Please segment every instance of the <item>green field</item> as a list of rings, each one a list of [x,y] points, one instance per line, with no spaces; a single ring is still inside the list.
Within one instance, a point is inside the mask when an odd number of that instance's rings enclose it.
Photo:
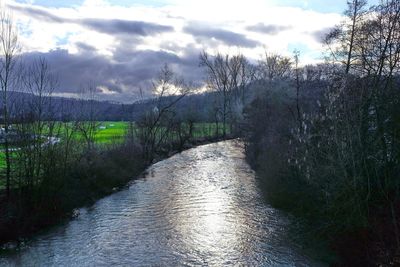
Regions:
[[[113,121],[115,122],[106,121],[108,122],[100,122],[98,127],[97,128],[95,136],[95,142],[98,144],[106,144],[118,142],[122,142],[128,128],[128,122],[119,122]]]

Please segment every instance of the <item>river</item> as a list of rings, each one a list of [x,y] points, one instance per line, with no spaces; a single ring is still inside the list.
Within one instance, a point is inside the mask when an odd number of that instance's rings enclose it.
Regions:
[[[125,189],[102,199],[90,207],[80,209],[80,215],[66,223],[53,228],[35,237],[16,252],[0,256],[0,266],[11,266],[189,266],[317,266],[320,265],[304,256],[288,238],[287,228],[291,218],[267,204],[258,186],[254,173],[245,161],[242,146],[238,141],[224,141],[191,149],[152,165],[140,179],[135,180]]]

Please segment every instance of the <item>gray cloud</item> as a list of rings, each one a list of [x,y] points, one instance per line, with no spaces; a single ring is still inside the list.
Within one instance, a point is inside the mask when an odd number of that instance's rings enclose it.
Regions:
[[[323,44],[326,37],[333,29],[334,28],[324,28],[322,29],[317,31],[311,32],[310,33],[313,38],[317,41]]]
[[[260,23],[246,27],[247,30],[255,32],[263,33],[271,35],[275,35],[281,32],[292,28],[291,26],[277,25],[272,24],[268,25],[266,25],[262,23]]]
[[[75,44],[80,51],[86,51],[84,52],[92,53],[96,52],[97,49],[94,47],[90,45],[86,44],[82,42],[76,42]]]
[[[213,38],[224,43],[228,45],[247,47],[253,48],[261,44],[257,41],[249,39],[244,35],[230,31],[219,29],[202,27],[200,26],[190,25],[183,28],[184,32],[193,35],[197,40],[202,41],[206,39],[211,39]]]
[[[112,35],[122,35],[127,34],[141,36],[147,36],[161,33],[166,32],[171,32],[175,29],[171,26],[162,25],[154,23],[140,21],[136,21],[115,19],[73,19],[60,17],[53,14],[43,9],[30,7],[26,6],[26,7],[12,5],[11,8],[15,11],[20,12],[34,18],[45,21],[55,23],[68,23],[77,24],[95,31]]]
[[[28,15],[37,19],[46,21],[47,22],[60,23],[64,23],[68,21],[68,19],[62,18],[52,14],[42,9],[36,8],[19,6],[13,5],[9,5],[10,8],[15,11]]]
[[[113,59],[94,53],[89,47],[81,46],[79,54],[72,54],[63,49],[53,50],[46,53],[36,52],[27,53],[23,55],[24,61],[28,64],[36,58],[41,57],[45,58],[48,62],[52,70],[57,74],[59,83],[56,93],[78,93],[79,89],[91,82],[107,88],[115,94],[109,95],[104,95],[104,99],[110,99],[123,102],[132,101],[133,96],[139,96],[139,88],[144,89],[145,96],[151,96],[150,88],[151,82],[157,75],[159,70],[165,63],[169,64],[176,73],[188,81],[199,82],[202,77],[202,71],[198,66],[198,56],[200,52],[194,48],[188,47],[185,52],[185,56],[179,57],[175,54],[162,51],[156,51],[146,50],[144,51],[124,50],[117,48],[117,54]],[[125,60],[115,60],[119,58],[125,58]]]
[[[181,47],[178,40],[162,44],[159,51],[145,50],[138,50],[136,46],[144,41],[142,37],[167,32],[174,31],[174,27],[145,22],[114,19],[110,20],[102,19],[72,19],[57,16],[42,8],[16,5],[12,7],[16,13],[25,14],[36,19],[51,23],[67,23],[80,25],[95,31],[116,36],[116,41],[113,47],[113,53],[112,57],[102,55],[97,52],[96,48],[81,42],[74,43],[79,51],[73,54],[67,50],[59,49],[46,52],[33,52],[24,54],[24,61],[28,63],[38,57],[44,57],[54,71],[58,74],[59,86],[55,93],[62,94],[78,93],[81,87],[93,82],[110,90],[112,94],[103,94],[104,98],[125,102],[133,100],[132,96],[139,96],[139,88],[144,89],[145,96],[150,96],[149,88],[152,80],[165,63],[169,64],[176,73],[183,78],[196,84],[202,83],[204,74],[202,69],[198,66],[200,50],[193,44]],[[192,24],[184,28],[185,32],[192,35],[200,42],[207,42],[208,46],[216,45],[222,42],[228,45],[247,47],[256,47],[260,42],[248,39],[245,35],[221,29],[200,27]]]
[[[158,24],[139,21],[131,21],[115,19],[108,20],[106,19],[82,19],[79,24],[89,28],[96,31],[109,34],[130,34],[142,36],[147,36],[160,33],[166,32],[170,32],[174,30],[174,28],[170,26],[160,25]]]
[[[59,85],[58,92],[69,93],[76,93],[82,85],[86,84],[91,81],[97,81],[102,85],[110,85],[108,81],[110,77],[108,73],[112,73],[113,66],[110,63],[106,58],[86,50],[82,49],[79,54],[70,54],[67,50],[61,49],[57,49],[45,53],[35,52],[27,53],[23,55],[24,61],[28,64],[34,60],[35,58],[42,57],[46,59],[54,72],[59,76]],[[120,89],[115,89],[116,92],[120,92]]]
[[[143,88],[145,96],[150,96],[151,92],[149,90],[152,81],[165,63],[169,64],[178,75],[189,81],[198,82],[202,79],[202,71],[198,66],[198,56],[201,52],[194,46],[181,47],[175,42],[170,42],[168,51],[137,50],[136,46],[142,42],[142,37],[174,30],[173,27],[138,21],[94,19],[72,19],[55,16],[44,9],[18,6],[13,6],[14,11],[22,13],[34,18],[52,23],[67,23],[78,24],[96,31],[116,36],[117,40],[114,45],[112,58],[98,54],[96,48],[81,42],[75,43],[79,53],[73,54],[64,49],[58,49],[47,52],[34,52],[23,54],[24,60],[27,64],[40,56],[46,59],[54,72],[59,76],[59,86],[55,93],[62,94],[78,93],[81,88],[91,82],[107,88],[113,94],[104,94],[104,99],[110,99],[123,102],[132,101],[133,96],[139,96],[139,88]],[[177,56],[178,47],[183,56]]]

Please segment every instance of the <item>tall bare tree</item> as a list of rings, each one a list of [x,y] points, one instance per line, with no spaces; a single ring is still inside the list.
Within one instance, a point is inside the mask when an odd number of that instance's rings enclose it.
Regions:
[[[299,63],[300,57],[300,51],[296,50],[294,52],[294,61],[295,67],[294,72],[295,70],[296,94],[296,105],[297,115],[298,127],[300,134],[302,131],[302,115],[300,107],[300,78],[301,80],[300,73]]]
[[[9,135],[10,119],[9,95],[11,90],[15,89],[15,87],[17,80],[17,56],[19,51],[18,34],[12,15],[2,4],[0,7],[0,80],[2,107],[2,111],[4,130],[3,136],[5,148],[6,168],[6,189],[7,197],[10,197],[11,177],[11,156]]]
[[[362,38],[362,27],[367,15],[367,0],[351,0],[346,2],[348,7],[345,13],[346,19],[341,25],[333,30],[327,35],[325,40],[331,52],[331,56],[338,62],[343,63],[345,67],[345,74],[349,73],[353,64],[360,64],[360,47],[358,47],[359,39]]]
[[[229,65],[230,58],[229,55],[223,55],[219,53],[216,55],[214,59],[210,58],[209,54],[204,51],[200,56],[200,65],[206,68],[207,76],[207,81],[208,87],[212,90],[217,91],[220,96],[220,100],[222,101],[218,110],[222,115],[222,122],[223,136],[226,137],[226,125],[227,121],[232,90],[230,82]]]
[[[219,96],[216,110],[216,115],[221,115],[222,119],[222,124],[223,136],[226,137],[226,126],[229,122],[232,129],[237,114],[242,112],[241,108],[235,108],[239,103],[239,106],[243,107],[245,99],[245,89],[246,87],[254,77],[254,70],[247,61],[245,57],[241,54],[232,56],[219,53],[216,56],[212,57],[204,51],[200,55],[200,66],[205,68],[207,75],[207,85],[209,89],[217,92]],[[216,116],[217,119],[220,116]]]
[[[45,166],[50,166],[53,159],[44,157],[44,152],[48,150],[54,144],[56,139],[54,130],[56,123],[54,119],[53,108],[51,104],[51,96],[57,85],[57,79],[51,71],[50,67],[44,58],[39,58],[33,61],[31,65],[27,66],[22,79],[27,92],[30,94],[28,110],[30,119],[29,122],[20,124],[18,127],[21,133],[25,133],[25,136],[29,136],[26,146],[20,150],[25,151],[26,161],[31,163],[26,172],[26,176],[33,181],[28,184],[32,187],[36,181],[40,180],[44,170]]]

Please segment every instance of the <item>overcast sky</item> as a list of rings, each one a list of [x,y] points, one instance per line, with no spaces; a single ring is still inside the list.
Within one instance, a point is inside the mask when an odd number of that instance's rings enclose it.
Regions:
[[[32,0],[10,0],[6,2],[11,9],[18,24],[21,45],[28,61],[39,55],[46,57],[54,70],[58,73],[60,86],[57,95],[74,96],[81,86],[91,81],[99,84],[100,98],[126,102],[130,102],[138,98],[139,86],[145,90],[163,64],[167,63],[179,74],[187,80],[198,82],[204,78],[203,70],[199,66],[199,53],[203,50],[213,54],[217,51],[233,53],[241,52],[255,62],[265,50],[292,56],[294,49],[301,50],[301,62],[310,63],[321,61],[323,48],[321,38],[329,29],[342,20],[342,13],[346,7],[346,0],[204,0],[198,1],[178,0]]]

